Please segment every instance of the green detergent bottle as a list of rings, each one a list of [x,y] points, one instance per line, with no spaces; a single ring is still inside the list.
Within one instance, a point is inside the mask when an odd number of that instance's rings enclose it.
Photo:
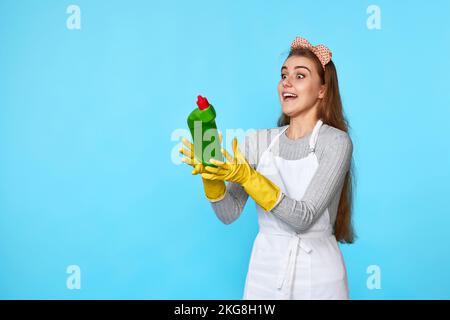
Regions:
[[[221,147],[217,127],[215,122],[216,114],[214,107],[210,104],[206,98],[198,94],[197,103],[198,108],[194,109],[189,115],[187,119],[187,123],[190,130],[193,141],[195,158],[202,162],[202,164],[214,167],[218,167],[208,161],[212,158],[223,162],[223,156],[221,152]]]

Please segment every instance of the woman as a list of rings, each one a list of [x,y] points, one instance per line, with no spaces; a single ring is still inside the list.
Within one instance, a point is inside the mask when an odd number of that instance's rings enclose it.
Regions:
[[[353,243],[354,235],[351,221],[352,201],[352,191],[351,164],[353,145],[348,133],[348,126],[343,114],[336,71],[329,49],[323,45],[313,46],[304,38],[298,37],[291,43],[290,52],[282,67],[278,90],[282,111],[277,128],[259,130],[246,136],[244,143],[245,156],[238,150],[236,137],[232,143],[234,156],[222,149],[226,162],[211,160],[217,167],[203,166],[192,158],[192,144],[183,137],[182,142],[191,150],[179,149],[187,157],[182,160],[194,167],[193,174],[201,173],[206,197],[210,200],[214,211],[225,225],[235,221],[240,215],[249,195],[255,200],[257,206],[259,230],[253,245],[244,291],[243,299],[349,299],[346,267],[337,242]]]

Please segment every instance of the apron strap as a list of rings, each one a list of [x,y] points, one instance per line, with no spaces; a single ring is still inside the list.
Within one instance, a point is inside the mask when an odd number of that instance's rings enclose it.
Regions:
[[[288,124],[285,128],[280,131],[271,142],[268,147],[267,150],[268,151],[272,148],[275,143],[279,138],[287,129],[289,127]]]
[[[310,153],[315,151],[316,144],[320,128],[322,126],[323,122],[321,119],[319,119],[316,124],[311,135],[309,142],[309,151]]]

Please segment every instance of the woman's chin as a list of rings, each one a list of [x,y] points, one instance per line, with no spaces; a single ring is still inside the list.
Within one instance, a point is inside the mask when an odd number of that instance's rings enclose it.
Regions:
[[[296,114],[300,111],[300,108],[296,108],[295,106],[288,106],[284,104],[283,106],[282,104],[282,111],[285,115],[290,117]]]

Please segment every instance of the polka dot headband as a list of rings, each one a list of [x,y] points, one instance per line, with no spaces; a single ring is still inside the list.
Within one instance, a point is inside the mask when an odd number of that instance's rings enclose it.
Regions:
[[[325,70],[325,66],[331,59],[332,54],[330,50],[325,46],[321,44],[314,46],[311,45],[309,41],[304,38],[300,37],[297,37],[292,41],[291,46],[292,49],[299,48],[306,48],[310,50],[317,56],[321,63],[324,70]]]

